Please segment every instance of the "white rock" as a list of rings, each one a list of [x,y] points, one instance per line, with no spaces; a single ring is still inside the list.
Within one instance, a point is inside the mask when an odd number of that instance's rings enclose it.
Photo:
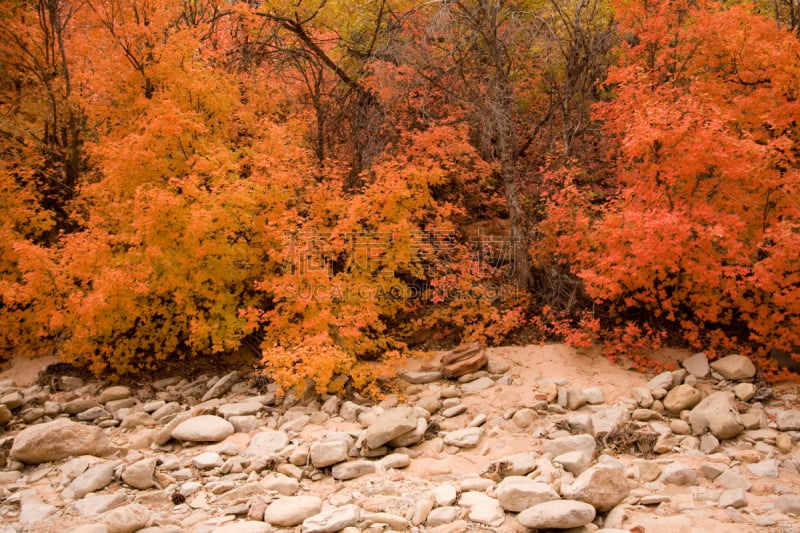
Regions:
[[[473,492],[464,492],[459,499],[459,504],[469,508],[469,519],[477,523],[493,527],[499,527],[505,520],[505,513],[498,501],[483,493]]]
[[[412,407],[404,405],[387,410],[378,416],[369,426],[364,433],[364,441],[367,447],[371,449],[377,448],[413,430],[417,427],[417,417]]]
[[[440,485],[431,490],[438,507],[450,506],[457,500],[457,490],[454,486],[447,484]]]
[[[751,483],[745,478],[732,470],[725,470],[714,479],[714,482],[725,488],[730,489],[741,488],[747,490],[751,487]]]
[[[472,448],[477,446],[480,440],[482,432],[481,428],[475,427],[469,427],[450,432],[444,436],[444,444],[452,445],[461,448]]]
[[[274,530],[271,526],[263,522],[257,521],[249,521],[240,521],[231,523],[215,528],[212,533],[270,533]]]
[[[315,442],[310,446],[310,457],[312,465],[316,468],[321,468],[339,463],[347,460],[349,450],[352,445],[343,440],[328,440]]]
[[[741,433],[743,429],[741,419],[733,399],[733,393],[726,391],[718,391],[705,398],[692,409],[689,416],[689,421],[695,434],[702,434],[707,428],[720,440],[733,438]]]
[[[273,525],[283,527],[292,527],[300,524],[306,519],[319,513],[322,507],[322,499],[316,496],[296,496],[292,497],[282,497],[275,500],[267,506],[263,520]]]
[[[200,470],[208,470],[222,466],[223,462],[223,458],[217,452],[204,452],[192,458],[192,463],[194,467]]]
[[[522,476],[509,476],[502,480],[498,485],[495,492],[500,505],[504,510],[512,512],[520,512],[528,508],[543,502],[559,499],[559,495],[548,484],[537,482],[526,477]]]
[[[140,504],[133,503],[122,507],[117,508],[102,514],[101,517],[107,528],[109,533],[132,533],[147,526],[150,520],[151,514],[150,510]]]
[[[127,466],[123,472],[121,477],[123,481],[132,487],[140,490],[144,490],[152,487],[156,485],[154,478],[154,474],[157,461],[155,458],[146,458]]]
[[[589,523],[595,518],[595,508],[586,503],[568,500],[555,500],[539,504],[523,511],[517,517],[518,522],[525,527],[536,529],[564,529],[580,527]]]
[[[755,475],[763,477],[777,478],[779,474],[779,462],[773,459],[766,459],[759,462],[750,464],[747,465],[748,470]]]
[[[375,472],[375,463],[368,460],[356,460],[337,464],[331,469],[331,474],[334,479],[341,480],[345,480],[352,479]]]
[[[435,527],[450,524],[457,520],[460,510],[460,508],[456,506],[444,506],[433,509],[428,515],[425,524],[428,527]]]
[[[62,496],[69,499],[78,499],[83,498],[86,494],[100,490],[110,484],[114,478],[115,468],[118,463],[112,462],[103,462],[91,467],[78,477],[63,491]]]
[[[19,522],[24,525],[34,525],[46,519],[58,510],[56,506],[44,503],[40,501],[23,501],[20,507]]]
[[[695,471],[690,467],[682,463],[674,462],[665,467],[659,479],[663,483],[676,485],[680,486],[697,485],[699,484],[699,480]]]
[[[586,470],[571,484],[561,489],[562,495],[566,499],[582,501],[591,505],[600,512],[606,512],[612,509],[630,494],[630,486],[623,470],[610,466],[598,464]]]
[[[347,527],[356,525],[360,519],[361,511],[359,507],[353,504],[349,504],[343,506],[330,508],[308,518],[302,524],[301,533],[331,533],[339,531]]]
[[[723,508],[730,507],[739,508],[747,506],[748,503],[746,490],[740,488],[738,489],[729,489],[721,494],[718,503],[719,507]]]
[[[686,369],[689,374],[701,379],[706,377],[710,372],[708,359],[705,353],[701,352],[695,354],[683,361],[682,366]]]
[[[217,414],[227,419],[233,416],[239,416],[254,415],[262,410],[263,406],[260,402],[254,401],[245,401],[236,403],[224,404],[217,408]]]
[[[90,495],[73,503],[72,506],[78,511],[81,516],[87,517],[97,515],[118,507],[126,503],[127,499],[126,495],[122,493],[114,493],[112,494]]]
[[[554,456],[557,456],[569,452],[578,451],[593,455],[596,449],[596,443],[594,438],[590,435],[575,435],[557,438],[550,441],[545,441],[544,446],[545,452],[549,453]]]
[[[234,430],[232,424],[223,418],[212,415],[199,415],[201,416],[192,417],[182,422],[174,428],[171,434],[172,438],[179,440],[197,442],[218,442],[233,434]]]
[[[599,386],[595,386],[582,389],[582,392],[588,403],[592,405],[601,404],[605,401],[603,388]]]
[[[285,432],[271,429],[265,429],[252,437],[247,449],[248,454],[254,456],[269,456],[279,453],[287,447],[289,443],[289,437]]]

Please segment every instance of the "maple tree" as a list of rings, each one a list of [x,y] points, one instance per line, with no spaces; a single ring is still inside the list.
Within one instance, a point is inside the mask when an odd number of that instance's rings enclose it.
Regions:
[[[793,3],[744,5],[709,1],[503,0],[499,1],[313,0],[262,2],[139,0],[21,0],[0,5],[0,353],[54,354],[102,373],[127,374],[174,357],[212,357],[246,347],[258,353],[266,372],[284,388],[314,386],[321,392],[351,387],[377,395],[404,357],[422,343],[498,342],[522,326],[584,344],[603,340],[614,349],[653,347],[669,328],[703,349],[792,347],[800,345],[798,295],[798,83],[797,14]]]

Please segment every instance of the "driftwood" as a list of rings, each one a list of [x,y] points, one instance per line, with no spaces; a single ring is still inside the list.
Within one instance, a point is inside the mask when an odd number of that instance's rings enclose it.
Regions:
[[[477,371],[487,364],[488,358],[484,350],[477,341],[460,345],[444,355],[442,358],[442,373],[445,378],[454,378]]]

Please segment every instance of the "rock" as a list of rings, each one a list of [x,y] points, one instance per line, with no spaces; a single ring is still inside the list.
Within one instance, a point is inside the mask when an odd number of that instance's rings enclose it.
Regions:
[[[500,505],[504,510],[512,512],[520,512],[528,508],[543,502],[559,499],[559,495],[548,484],[537,482],[526,477],[520,476],[509,476],[502,480],[498,485],[496,489],[496,496]]]
[[[419,525],[426,521],[429,514],[436,504],[436,498],[433,492],[428,492],[417,498],[412,510],[411,523],[413,525]]]
[[[314,442],[311,446],[310,451],[310,457],[312,465],[316,468],[322,468],[348,460],[348,453],[351,446],[343,440],[329,440],[325,441]]]
[[[733,354],[714,361],[710,365],[712,369],[720,374],[726,379],[734,381],[749,379],[753,378],[756,372],[755,366],[749,358],[737,354]]]
[[[686,369],[688,373],[698,378],[702,379],[708,376],[710,370],[708,359],[705,353],[701,352],[695,354],[683,361],[682,366]]]
[[[584,450],[577,450],[575,451],[567,452],[554,457],[552,463],[560,465],[568,472],[576,476],[580,474],[592,464],[593,455]]]
[[[282,497],[275,500],[266,507],[263,520],[275,526],[284,527],[293,527],[300,524],[306,519],[319,513],[322,508],[322,499],[316,496],[296,496],[292,497]]]
[[[19,518],[18,519],[21,525],[34,525],[43,521],[53,514],[58,510],[56,506],[33,500],[31,501],[25,501],[21,502]]]
[[[428,371],[424,372],[409,372],[402,374],[402,378],[406,380],[409,384],[425,384],[433,382],[438,380],[442,378],[442,373],[439,371]]]
[[[512,422],[518,427],[523,429],[527,428],[532,425],[534,421],[538,418],[536,411],[528,408],[523,408],[516,411],[512,417]]]
[[[702,399],[702,395],[700,391],[695,388],[684,384],[682,384],[675,387],[668,392],[663,401],[664,406],[666,410],[672,413],[679,413],[684,410],[689,410],[696,406]]]
[[[150,520],[151,513],[147,508],[140,504],[133,503],[125,506],[116,508],[101,515],[102,522],[104,522],[108,530],[108,533],[132,533],[147,526]]]
[[[64,418],[60,418],[53,421],[28,427],[22,430],[15,438],[9,454],[10,458],[28,464],[36,464],[57,461],[68,457],[84,455],[102,456],[109,451],[108,442],[102,429],[98,427],[74,422]]]
[[[462,404],[456,405],[443,410],[441,415],[446,418],[451,418],[459,415],[467,411],[467,406]]]
[[[339,507],[334,507],[323,511],[304,520],[301,529],[301,533],[331,533],[339,531],[347,527],[356,525],[360,519],[361,511],[359,507],[353,504],[350,504]]]
[[[523,511],[516,517],[521,525],[534,529],[564,529],[580,527],[589,523],[595,518],[596,510],[590,505],[583,502],[567,500],[556,500],[539,504]]]
[[[647,382],[647,386],[651,391],[655,391],[659,389],[668,390],[672,387],[673,381],[673,376],[670,371],[666,371],[657,375]],[[656,397],[655,393],[653,397]]]
[[[81,526],[74,529],[70,530],[70,533],[108,533],[107,527],[103,524],[89,524]]]
[[[271,533],[273,530],[271,526],[263,522],[248,520],[223,525],[214,529],[211,533]]]
[[[582,392],[587,401],[591,405],[596,405],[604,403],[605,400],[603,388],[598,386],[591,387],[583,388]]]
[[[121,400],[130,398],[131,392],[129,388],[125,386],[112,386],[107,388],[102,392],[98,398],[98,403],[104,404],[110,401]]]
[[[171,433],[172,438],[183,441],[200,442],[219,442],[235,432],[232,424],[223,418],[213,415],[201,415],[187,419],[176,426]]]
[[[728,489],[734,489],[739,488],[747,490],[751,487],[751,483],[745,478],[732,470],[725,470],[714,479],[714,482],[719,485]]]
[[[110,484],[114,478],[115,469],[117,465],[115,462],[103,462],[91,467],[72,481],[62,494],[63,498],[76,499],[83,498],[86,494],[100,490]]]
[[[605,408],[597,412],[592,415],[592,424],[596,435],[602,432],[609,433],[617,430],[630,416],[629,410],[622,406],[617,405]]]
[[[792,440],[791,436],[785,433],[780,433],[776,438],[776,448],[782,453],[787,454],[791,452],[792,448]]]
[[[236,416],[244,416],[257,414],[263,409],[263,405],[259,402],[250,400],[252,401],[248,401],[226,404],[222,405],[217,408],[217,414],[227,419]]]
[[[659,479],[662,483],[682,486],[697,485],[699,484],[699,480],[695,471],[687,465],[678,462],[674,462],[665,467]]]
[[[776,497],[775,501],[775,508],[780,512],[793,515],[800,516],[800,496],[791,494],[787,494]]]
[[[654,401],[654,399],[650,390],[644,387],[635,387],[631,389],[631,394],[632,398],[636,401],[639,406],[643,408],[650,408]]]
[[[273,490],[283,495],[290,496],[295,495],[299,489],[299,482],[297,479],[281,474],[277,474],[266,477],[261,483],[261,487],[266,491]]]
[[[15,391],[4,395],[0,398],[0,404],[5,405],[8,409],[12,410],[16,409],[20,407],[24,404],[24,399],[22,395],[19,391]]]
[[[204,452],[192,458],[192,465],[199,470],[209,470],[213,468],[217,468],[223,466],[223,458],[217,452]]]
[[[0,404],[0,426],[6,425],[10,421],[12,417],[12,413],[6,405]]]
[[[720,440],[733,438],[741,433],[743,428],[739,414],[733,399],[733,393],[726,391],[719,391],[708,396],[695,406],[690,413],[689,422],[694,433],[698,435],[708,429]]]
[[[431,490],[431,493],[434,497],[437,506],[441,507],[453,505],[457,499],[457,488],[451,485],[440,485]]]
[[[88,517],[97,515],[118,507],[126,503],[127,499],[126,495],[122,493],[112,493],[114,494],[93,495],[89,495],[84,498],[73,503],[72,505],[83,517]]]
[[[414,430],[389,441],[388,445],[395,448],[412,446],[422,441],[423,440],[428,426],[428,421],[423,417],[417,418],[417,425]]]
[[[153,476],[155,471],[157,460],[154,458],[145,458],[126,467],[121,476],[122,480],[127,484],[136,489],[143,490],[153,487],[156,483]]]
[[[570,432],[574,434],[594,434],[594,429],[591,416],[587,413],[578,413],[571,416],[567,421],[570,429]]]
[[[444,355],[441,360],[442,364],[442,373],[445,378],[455,378],[478,371],[488,363],[488,357],[483,348],[476,342],[460,345]]]
[[[781,410],[776,413],[775,420],[778,429],[782,431],[800,431],[800,411],[796,410]]]
[[[383,471],[390,469],[400,469],[408,467],[411,461],[409,455],[402,453],[394,453],[386,456],[379,460],[377,468],[381,469]]]
[[[368,460],[357,460],[336,464],[332,469],[331,474],[334,479],[341,480],[345,480],[352,479],[375,472],[375,463]]]
[[[288,434],[282,431],[269,429],[265,429],[260,432],[255,434],[252,438],[247,448],[247,452],[249,455],[261,457],[273,455],[279,453],[287,447],[289,443],[289,438]]]
[[[256,416],[248,415],[244,415],[242,416],[232,416],[227,420],[233,425],[235,433],[251,433],[256,431],[261,427],[262,423]]]
[[[571,410],[575,410],[587,404],[588,400],[580,389],[570,388],[566,390],[567,395],[566,400],[566,407]]]
[[[746,465],[748,470],[755,475],[763,477],[777,478],[779,474],[779,462],[773,459],[766,459],[756,463]]]
[[[201,398],[201,402],[205,402],[211,399],[220,397],[229,391],[234,384],[240,379],[240,374],[238,371],[234,371],[219,379]]]
[[[493,386],[494,382],[491,378],[487,377],[482,377],[463,384],[461,388],[465,394],[469,394],[481,391],[489,388]]]
[[[721,494],[718,503],[719,507],[723,508],[730,507],[739,508],[747,506],[748,502],[747,498],[747,494],[745,490],[740,488],[741,489],[731,489],[726,491]]]
[[[460,512],[460,508],[456,506],[443,506],[433,509],[428,515],[425,524],[428,527],[437,527],[446,524],[450,524],[456,521]]]
[[[595,453],[596,447],[595,439],[590,435],[576,435],[570,436],[560,437],[544,443],[544,451],[554,456],[558,456],[565,453],[576,451],[582,452],[591,456]]]
[[[470,508],[468,518],[474,522],[492,527],[499,527],[505,520],[505,513],[498,501],[485,494],[476,492],[464,492],[459,499],[459,505]]]
[[[652,461],[637,459],[633,464],[637,467],[639,474],[639,481],[648,482],[656,480],[661,475],[662,471],[661,467],[656,463]]]
[[[618,504],[630,494],[630,486],[623,470],[609,466],[598,464],[586,470],[571,484],[561,490],[563,497],[567,499],[581,501],[591,505],[600,512],[607,512]]]
[[[482,428],[473,427],[469,427],[447,433],[444,438],[444,443],[449,445],[456,446],[460,448],[472,448],[477,446],[480,440],[482,432]]]
[[[386,411],[379,415],[369,426],[364,433],[364,442],[368,448],[373,449],[377,448],[415,429],[417,425],[417,418],[416,414],[411,406],[403,405]]]
[[[750,400],[755,396],[756,390],[756,386],[751,383],[739,383],[734,387],[733,391],[737,399],[746,402]]]

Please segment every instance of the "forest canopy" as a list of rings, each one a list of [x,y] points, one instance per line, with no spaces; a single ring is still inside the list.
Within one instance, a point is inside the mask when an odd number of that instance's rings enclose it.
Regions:
[[[562,339],[575,344],[603,343],[610,358],[626,353],[641,367],[650,363],[640,355],[664,342],[683,343],[715,355],[731,349],[751,355],[768,375],[781,376],[768,350],[799,351],[800,329],[800,7],[791,0],[750,4],[707,0],[311,0],[240,2],[229,0],[13,0],[0,5],[0,357],[54,353],[65,361],[120,375],[156,367],[165,359],[208,358],[245,348],[257,353],[269,375],[285,388],[312,380],[318,390],[336,392],[347,384],[370,393],[415,349],[469,340]]]

